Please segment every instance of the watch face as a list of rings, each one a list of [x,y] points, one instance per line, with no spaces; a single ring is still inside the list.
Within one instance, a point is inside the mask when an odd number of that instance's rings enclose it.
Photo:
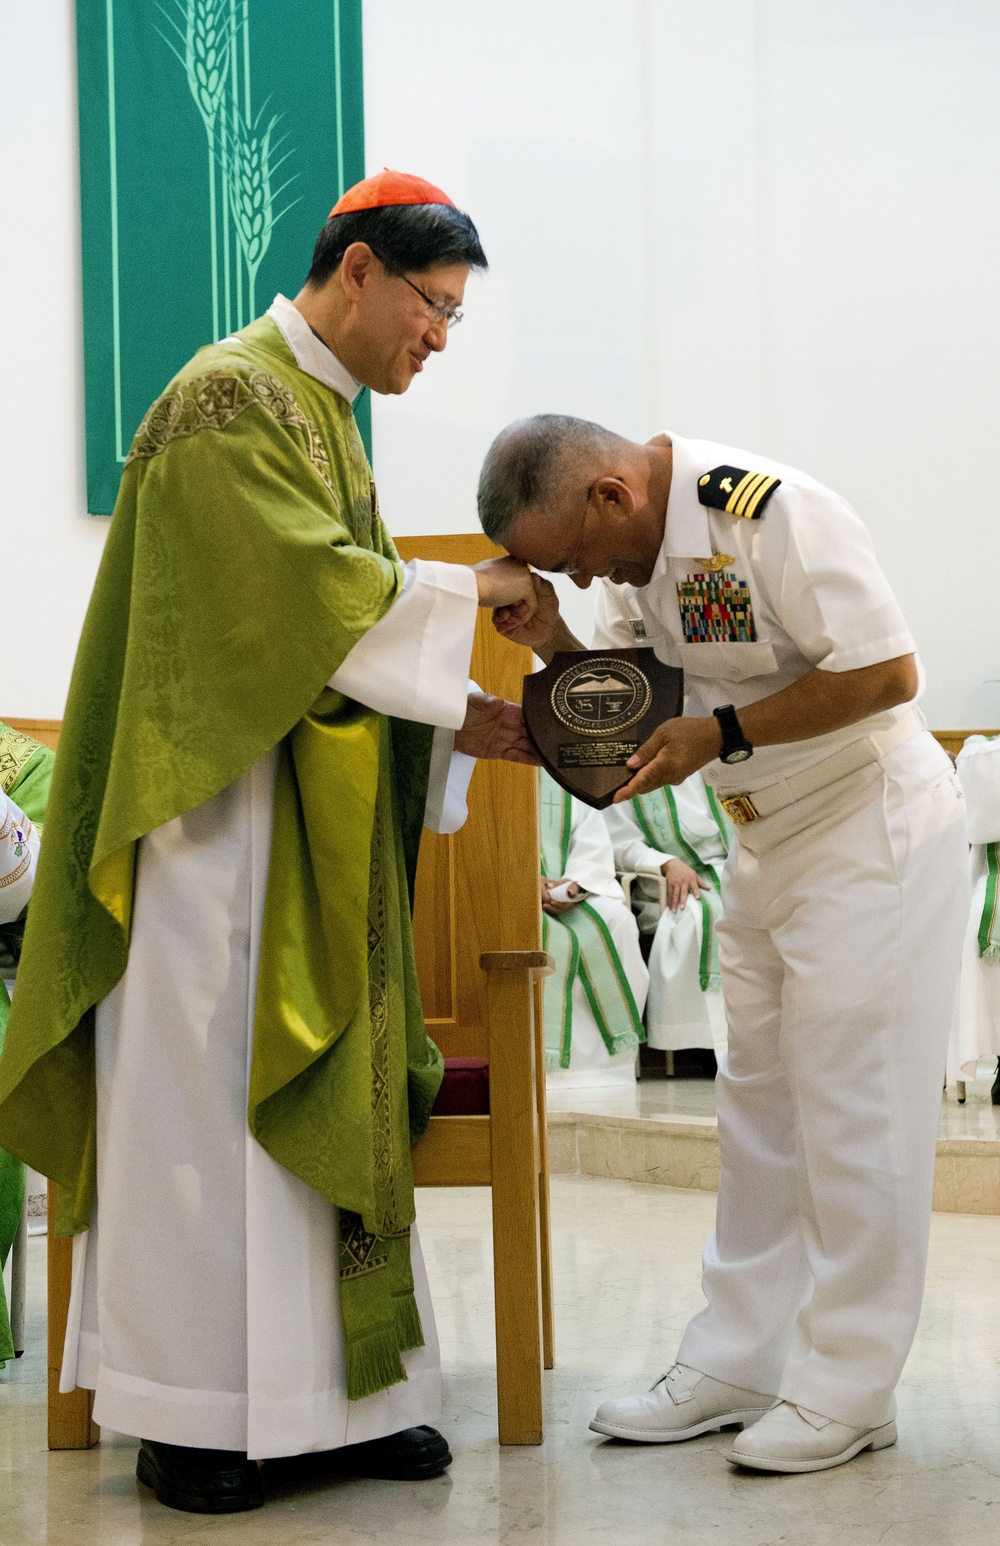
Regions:
[[[722,756],[721,759],[725,764],[730,765],[747,761],[752,754],[751,751],[744,748],[737,748]]]

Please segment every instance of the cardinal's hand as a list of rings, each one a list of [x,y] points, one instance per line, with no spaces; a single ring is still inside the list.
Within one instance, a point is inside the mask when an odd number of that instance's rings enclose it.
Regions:
[[[521,707],[516,704],[490,694],[474,693],[469,695],[466,719],[461,729],[455,733],[455,750],[480,759],[496,759],[538,765],[538,760],[524,729]]]

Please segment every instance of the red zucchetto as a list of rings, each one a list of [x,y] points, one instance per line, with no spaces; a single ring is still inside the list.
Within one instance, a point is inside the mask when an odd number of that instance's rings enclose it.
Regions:
[[[389,206],[431,204],[441,204],[454,207],[453,201],[439,188],[422,178],[385,168],[382,172],[361,181],[345,191],[330,213],[330,217],[350,212]]]

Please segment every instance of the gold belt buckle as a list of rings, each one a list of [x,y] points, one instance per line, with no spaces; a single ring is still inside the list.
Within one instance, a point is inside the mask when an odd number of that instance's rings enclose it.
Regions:
[[[749,793],[739,793],[727,797],[723,797],[720,802],[728,815],[735,825],[741,825],[750,823],[760,818],[760,813],[757,809]]]

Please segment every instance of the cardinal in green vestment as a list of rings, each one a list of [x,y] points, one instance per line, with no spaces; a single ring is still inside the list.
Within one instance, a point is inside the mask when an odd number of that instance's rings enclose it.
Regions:
[[[435,1475],[451,1458],[420,1403],[431,1389],[428,1315],[414,1286],[412,1140],[424,1130],[441,1075],[441,1056],[424,1031],[414,966],[409,910],[420,827],[431,805],[465,807],[449,773],[451,751],[531,760],[517,708],[469,691],[469,658],[477,605],[535,608],[533,576],[510,559],[477,568],[400,562],[384,522],[350,404],[361,388],[399,395],[445,345],[471,269],[486,266],[474,225],[438,188],[389,171],[350,189],[330,214],[303,290],[237,334],[200,350],[143,418],[131,447],[72,678],[40,867],[0,1072],[0,1143],[57,1181],[60,1230],[89,1234],[73,1260],[80,1318],[68,1331],[62,1383],[95,1387],[95,1419],[143,1438],[137,1475],[173,1506],[215,1513],[262,1502],[254,1459],[344,1448],[378,1475]]]

